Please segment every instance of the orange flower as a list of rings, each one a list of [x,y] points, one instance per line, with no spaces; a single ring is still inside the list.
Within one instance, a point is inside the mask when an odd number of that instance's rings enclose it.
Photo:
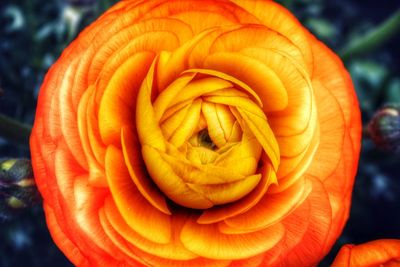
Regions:
[[[341,232],[348,216],[352,189],[360,146],[360,116],[356,97],[348,74],[337,56],[305,30],[287,10],[272,1],[125,0],[115,5],[82,33],[66,50],[47,75],[41,90],[31,142],[32,157],[37,184],[43,197],[48,227],[55,242],[76,266],[308,266],[317,263],[329,250]]]
[[[345,266],[354,267],[396,267],[400,266],[400,240],[388,239],[382,239],[373,241],[359,245],[346,245],[341,248],[335,260],[332,265],[332,267],[347,267]]]

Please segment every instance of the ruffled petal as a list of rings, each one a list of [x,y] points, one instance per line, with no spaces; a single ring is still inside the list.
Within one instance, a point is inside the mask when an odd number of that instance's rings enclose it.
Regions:
[[[242,214],[226,219],[225,222],[228,226],[233,228],[250,231],[256,231],[267,227],[282,220],[298,207],[308,196],[312,190],[311,182],[305,180],[301,180],[291,187],[282,192],[275,194],[267,194],[250,210]]]
[[[210,225],[201,225],[196,223],[195,220],[188,220],[181,232],[181,239],[184,246],[189,250],[203,257],[222,260],[225,259],[240,259],[254,256],[262,252],[264,252],[274,247],[284,236],[285,231],[282,225],[278,224],[257,232],[237,235],[223,234],[218,230],[218,226],[214,224]]]
[[[136,135],[134,135],[132,130],[128,127],[123,127],[121,133],[121,140],[125,162],[128,169],[130,175],[133,181],[140,192],[146,199],[150,203],[156,208],[169,216],[171,213],[167,205],[165,198],[152,181],[147,173],[140,151],[140,145],[137,139]]]

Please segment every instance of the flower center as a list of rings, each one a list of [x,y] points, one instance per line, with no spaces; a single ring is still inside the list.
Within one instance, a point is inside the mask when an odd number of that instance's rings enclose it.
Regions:
[[[233,202],[247,195],[257,186],[262,177],[259,160],[268,160],[275,170],[279,163],[279,148],[274,135],[268,124],[267,119],[256,94],[250,88],[234,78],[214,71],[200,70],[193,70],[182,73],[179,77],[165,88],[157,90],[161,92],[154,98],[154,70],[152,67],[139,92],[137,103],[137,129],[142,148],[143,158],[150,176],[164,194],[173,201],[185,207],[200,209],[206,209],[213,206]]]
[[[197,135],[198,141],[201,147],[203,147],[207,148],[211,150],[215,150],[217,147],[213,142],[208,132],[208,129],[202,129]]]

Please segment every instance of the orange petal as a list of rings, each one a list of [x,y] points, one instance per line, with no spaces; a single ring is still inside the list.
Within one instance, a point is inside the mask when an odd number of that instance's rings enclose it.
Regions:
[[[161,17],[140,21],[133,22],[130,17],[123,14],[120,19],[118,16],[114,21],[107,37],[99,35],[106,38],[102,42],[96,43],[97,47],[94,47],[95,53],[90,61],[90,65],[89,69],[88,78],[93,84],[100,76],[100,87],[103,88],[107,84],[110,77],[115,71],[127,58],[140,51],[149,51],[158,53],[164,50],[170,51],[178,47],[182,43],[188,40],[192,37],[192,32],[189,26],[182,22],[175,19],[161,18]],[[99,94],[101,96],[104,89],[100,89]],[[173,33],[170,29],[174,29]]]
[[[305,174],[310,166],[313,162],[315,153],[318,149],[319,144],[320,140],[319,126],[317,124],[317,128],[314,134],[314,136],[310,143],[308,148],[304,152],[304,153],[297,156],[301,161],[295,161],[296,164],[294,166],[290,166],[289,173],[282,169],[286,167],[291,163],[295,163],[290,159],[284,160],[286,159],[282,158],[282,162],[277,174],[278,176],[278,182],[279,186],[271,187],[270,193],[276,193],[285,190],[292,185]]]
[[[265,112],[284,109],[288,105],[287,93],[285,88],[278,76],[268,67],[259,61],[246,56],[240,55],[236,53],[228,53],[216,53],[208,56],[204,64],[205,68],[213,69],[225,73],[238,79],[250,86],[259,96],[263,104],[263,108]]]
[[[78,128],[83,150],[85,155],[87,159],[89,172],[89,181],[91,185],[96,186],[100,186],[107,187],[107,182],[104,174],[104,170],[97,160],[92,149],[89,134],[87,119],[86,117],[88,106],[87,106],[90,98],[93,92],[94,87],[89,87],[84,93],[79,103],[78,112],[77,111]]]
[[[76,233],[80,233],[84,241],[92,246],[97,245],[101,252],[107,255],[112,255],[115,259],[119,258],[118,250],[108,238],[101,226],[98,215],[99,209],[103,204],[104,198],[108,192],[104,190],[97,190],[89,186],[85,179],[76,179],[74,185],[75,204],[73,211],[71,212],[74,219],[74,223],[80,228]],[[97,254],[93,252],[94,256]],[[83,253],[87,255],[87,252]]]
[[[335,234],[343,228],[349,216],[350,210],[352,190],[354,182],[353,175],[354,177],[353,165],[358,156],[354,150],[348,148],[352,146],[350,134],[346,132],[345,135],[342,154],[338,165],[334,173],[328,177],[323,182],[328,193],[332,209],[332,224],[330,233],[326,242],[326,249],[329,249],[337,238]],[[347,176],[347,180],[343,178]]]
[[[349,130],[350,136],[352,141],[352,145],[355,155],[359,155],[361,143],[361,128],[362,128],[360,111],[358,102],[352,82],[349,74],[344,67],[339,57],[323,44],[315,39],[312,43],[313,54],[314,54],[316,58],[320,58],[323,64],[314,64],[314,73],[313,80],[318,80],[336,99],[340,105],[346,125]],[[353,174],[354,176],[357,169],[357,160],[354,160],[353,169]],[[337,88],[343,88],[343,90],[337,90]]]
[[[99,108],[99,130],[103,141],[106,145],[111,144],[118,146],[120,146],[121,129],[123,125],[131,125],[135,116],[136,97],[141,83],[146,74],[149,67],[154,57],[154,54],[150,52],[142,52],[136,54],[122,63],[113,75],[108,84],[104,92]]]
[[[308,38],[309,38],[308,33],[303,27],[300,22],[296,19],[292,13],[274,1],[248,1],[232,0],[237,4],[260,20],[260,22],[269,28],[281,34],[299,47],[307,64],[309,73],[312,73],[313,67],[313,53],[312,53]]]
[[[159,17],[165,17],[174,16],[178,14],[194,11],[199,13],[208,15],[208,13],[215,14],[219,14],[225,18],[231,21],[238,21],[238,18],[249,19],[247,14],[241,10],[235,7],[235,5],[229,2],[217,2],[210,0],[204,0],[203,5],[197,5],[192,2],[194,1],[182,1],[178,3],[171,1],[164,2],[164,3],[159,5],[148,13],[143,13],[145,14],[144,18]],[[188,24],[192,24],[192,21],[190,20]],[[219,24],[214,25],[218,26]]]
[[[87,124],[86,126],[87,134],[92,152],[100,166],[104,166],[105,147],[101,138],[99,129],[98,127],[97,106],[95,98],[96,98],[96,86],[90,86],[88,90],[90,95],[87,103],[85,119]]]
[[[400,262],[400,240],[392,239],[382,239],[378,240],[372,241],[363,244],[357,245],[345,245],[341,248],[332,265],[332,267],[348,267],[352,266],[356,267],[369,266],[386,266],[391,267],[399,266]]]
[[[240,52],[246,55],[255,58],[256,58],[272,69],[281,79],[286,89],[288,96],[288,106],[282,111],[271,112],[267,114],[270,125],[279,140],[282,156],[291,157],[297,155],[303,151],[312,138],[316,123],[316,107],[314,98],[312,94],[312,85],[306,70],[296,61],[288,55],[282,55],[275,51],[257,48],[249,48]]]
[[[174,215],[171,220],[172,230],[171,238],[168,243],[163,243],[153,242],[143,237],[133,230],[129,226],[122,216],[120,214],[112,199],[108,198],[105,203],[104,210],[107,219],[115,230],[130,243],[136,247],[150,254],[167,259],[184,260],[192,259],[198,257],[197,255],[187,250],[181,243],[179,238],[181,230],[185,221],[184,218],[178,218],[178,215]],[[148,226],[148,231],[153,231],[153,223]]]
[[[331,209],[327,193],[319,180],[312,178],[306,178],[312,181],[312,190],[306,201],[310,206],[310,212],[306,215],[298,213],[302,218],[308,220],[308,224],[304,224],[294,217],[288,217],[282,221],[288,231],[287,242],[288,246],[274,264],[278,263],[283,265],[281,266],[291,266],[294,261],[298,266],[316,265],[328,251],[324,249],[326,239],[330,230],[331,222]],[[301,226],[305,226],[306,230],[303,235],[304,229],[298,228]],[[340,233],[336,233],[337,238]],[[288,234],[293,230],[292,234]]]
[[[214,29],[208,29],[201,33],[196,35],[191,39],[176,49],[170,52],[163,50],[160,54],[160,60],[157,67],[157,85],[158,93],[162,91],[170,84],[179,77],[179,75],[187,69],[189,53],[197,43],[210,33],[214,31]]]
[[[106,158],[106,174],[111,193],[120,213],[130,227],[144,238],[157,243],[168,243],[171,237],[171,226],[170,217],[152,206],[141,194],[134,184],[130,176],[121,151],[113,146],[109,146],[107,149]],[[151,231],[149,231],[148,226],[149,221],[153,222]]]
[[[314,81],[313,84],[315,91],[316,99],[318,107],[318,119],[320,127],[320,144],[309,169],[306,172],[322,180],[334,172],[340,160],[343,144],[345,128],[343,114],[341,109],[335,97],[322,85],[318,82]],[[325,108],[329,105],[329,109]]]
[[[188,260],[170,260],[165,258],[161,258],[141,250],[132,244],[125,240],[124,236],[120,235],[111,224],[107,218],[103,208],[100,212],[100,219],[102,224],[105,231],[113,242],[120,248],[123,253],[127,255],[127,263],[131,266],[135,266],[139,264],[146,265],[154,266],[173,267],[201,267],[205,266],[216,267],[225,267],[229,265],[230,261],[218,261],[206,259],[198,257],[194,259]]]
[[[77,119],[76,112],[77,107],[72,105],[71,92],[71,88],[78,86],[74,83],[75,79],[74,78],[76,74],[76,66],[79,61],[77,60],[70,64],[63,76],[61,84],[59,86],[59,103],[60,119],[60,127],[67,145],[69,149],[74,156],[77,160],[76,163],[85,168],[87,168],[87,162],[81,140],[79,135]]]
[[[310,209],[310,204],[308,200],[306,200],[297,208],[282,221],[286,231],[285,236],[282,242],[281,242],[269,252],[267,252],[273,256],[265,255],[263,264],[266,266],[279,266],[280,261],[286,257],[288,253],[291,253],[291,251],[302,239],[307,231],[309,225]],[[289,267],[292,262],[284,262],[287,264],[281,266],[287,266]]]
[[[265,257],[265,255],[263,252],[262,254],[254,256],[250,258],[245,258],[247,259],[233,261],[229,266],[230,267],[256,267],[263,266],[261,265]]]
[[[360,111],[357,99],[350,75],[346,70],[340,58],[323,43],[310,36],[313,40],[311,43],[313,52],[315,58],[321,59],[321,64],[315,64],[313,72],[312,81],[317,80],[336,98],[342,109],[347,126],[356,130],[360,128]],[[343,88],[343,90],[337,90],[337,88]],[[353,133],[351,136],[354,139]]]
[[[48,204],[44,203],[43,207],[45,211],[46,215],[46,222],[52,238],[57,245],[65,254],[70,261],[76,266],[89,267],[90,265],[86,258],[82,254],[80,251],[61,229],[57,222],[57,219],[52,208]]]
[[[80,168],[77,164],[76,160],[68,149],[66,144],[64,142],[60,142],[58,151],[56,150],[54,159],[55,169],[55,178],[59,189],[60,197],[72,207],[76,206],[74,193],[74,189],[75,179],[83,180],[87,179],[87,175],[84,170]]]
[[[246,25],[242,25],[231,30],[228,30],[217,37],[210,47],[210,54],[221,52],[230,52],[241,53],[247,49],[260,48],[265,52],[255,54],[254,59],[259,59],[267,51],[288,56],[294,60],[300,67],[306,67],[303,56],[296,43],[293,43],[287,38],[279,33],[272,30],[266,24],[266,28],[263,24],[248,24]],[[233,40],[241,40],[239,41],[231,41]]]

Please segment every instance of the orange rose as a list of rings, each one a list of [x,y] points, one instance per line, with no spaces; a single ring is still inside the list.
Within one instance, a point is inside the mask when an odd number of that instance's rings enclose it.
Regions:
[[[55,242],[71,261],[78,266],[307,266],[317,263],[329,250],[341,232],[348,216],[353,182],[356,171],[360,146],[360,116],[357,102],[350,78],[337,56],[305,30],[286,9],[271,1],[125,0],[119,2],[82,33],[66,50],[47,75],[41,90],[31,142],[32,157],[37,184],[43,197],[48,227]]]
[[[359,245],[346,245],[341,248],[335,260],[332,265],[332,267],[396,267],[400,266],[400,240],[388,239],[382,239],[373,241]]]

